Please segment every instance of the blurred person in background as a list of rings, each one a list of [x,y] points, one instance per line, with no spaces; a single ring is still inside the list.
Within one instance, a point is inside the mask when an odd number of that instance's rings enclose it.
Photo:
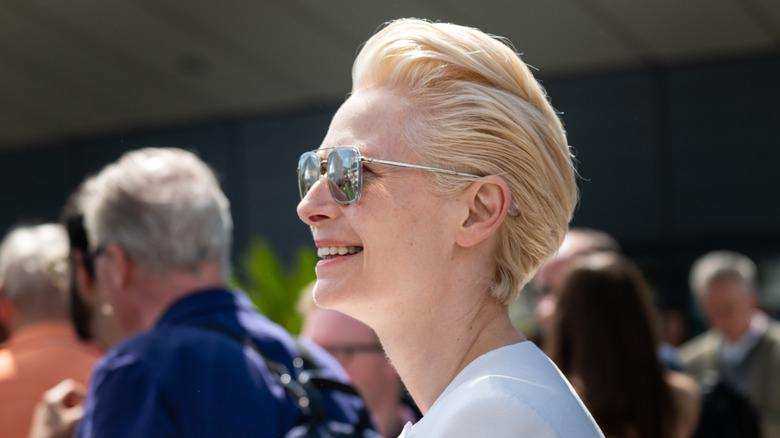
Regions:
[[[474,28],[403,18],[387,24],[364,44],[353,66],[353,90],[337,112],[319,149],[304,153],[299,160],[300,218],[310,227],[320,256],[313,295],[319,305],[341,311],[371,326],[424,417],[414,425],[407,423],[400,437],[602,437],[596,423],[553,363],[512,324],[507,310],[541,263],[560,247],[577,199],[574,167],[563,127],[547,96],[515,51],[501,40]]]
[[[70,245],[69,313],[77,334],[83,340],[93,342],[107,350],[119,343],[122,338],[117,322],[113,316],[113,308],[106,300],[103,294],[98,293],[97,284],[95,280],[94,254],[90,250],[90,242],[85,228],[83,214],[80,210],[80,203],[83,197],[87,196],[86,190],[93,185],[88,177],[69,197],[62,212],[61,221],[66,228]]]
[[[607,437],[622,438],[689,438],[696,431],[701,396],[695,381],[686,375],[666,369],[659,360],[656,351],[659,333],[650,295],[638,269],[630,261],[615,253],[601,252],[580,257],[570,265],[554,293],[557,299],[555,311],[551,318],[550,332],[545,341],[545,350],[571,382]]]
[[[14,438],[27,437],[34,408],[44,392],[64,379],[72,379],[80,385],[87,385],[91,368],[102,353],[98,348],[78,340],[68,317],[67,291],[68,279],[68,239],[63,227],[56,224],[17,227],[8,233],[0,246],[0,314],[12,333],[8,341],[0,347],[0,438]]]
[[[574,228],[569,230],[560,247],[549,259],[544,262],[537,272],[532,282],[536,301],[533,313],[536,325],[536,331],[531,339],[539,345],[543,345],[544,336],[549,326],[551,316],[555,313],[556,296],[551,292],[559,286],[570,264],[580,256],[602,251],[611,251],[617,253],[621,253],[621,248],[616,239],[606,232],[590,228]]]
[[[148,148],[127,153],[85,183],[78,195],[72,213],[81,213],[89,247],[85,254],[74,250],[74,268],[78,290],[85,291],[84,307],[101,306],[100,314],[110,316],[120,334],[120,340],[96,366],[83,408],[68,401],[80,390],[67,381],[46,393],[33,429],[33,437],[67,436],[72,410],[83,409],[84,414],[76,429],[77,437],[281,437],[304,423],[309,405],[298,404],[302,399],[288,394],[280,368],[297,371],[298,352],[293,338],[258,312],[245,295],[227,290],[225,286],[229,271],[232,236],[232,220],[228,202],[212,170],[192,153],[171,148]],[[364,405],[358,397],[323,389],[318,393],[326,419],[345,427],[358,423]],[[320,374],[342,383],[347,377],[334,359],[323,352],[311,351]],[[87,336],[101,336],[99,328],[87,319],[80,329]]]
[[[8,330],[4,322],[3,321],[4,317],[0,315],[0,344],[6,341],[9,335]]]
[[[715,251],[704,255],[693,263],[690,275],[690,287],[710,327],[708,331],[683,344],[680,348],[680,355],[687,371],[699,381],[705,391],[733,391],[746,398],[759,415],[763,436],[773,438],[780,437],[780,323],[769,318],[759,307],[756,264],[745,255],[730,251]],[[710,422],[714,422],[723,415],[714,415]]]
[[[377,336],[371,328],[361,322],[338,311],[323,308],[316,305],[311,294],[313,284],[302,291],[298,309],[303,318],[301,337],[310,340],[332,354],[341,364],[364,399],[378,426],[378,430],[382,436],[389,438],[398,436],[407,421],[416,422],[420,417],[419,411],[405,399],[406,392],[396,371],[387,358]]]
[[[559,288],[568,270],[580,257],[599,252],[612,252],[617,254],[622,253],[622,248],[615,238],[602,230],[580,227],[570,229],[558,251],[541,266],[532,283],[537,298],[534,314],[537,329],[532,338],[539,346],[544,346],[544,335],[548,330],[551,323],[551,318],[555,311],[557,296],[552,291]],[[683,370],[676,349],[665,341],[665,337],[661,335],[657,348],[657,353],[666,367],[678,371]]]

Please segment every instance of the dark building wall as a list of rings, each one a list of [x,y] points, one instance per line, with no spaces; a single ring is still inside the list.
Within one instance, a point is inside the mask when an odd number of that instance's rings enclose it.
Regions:
[[[666,305],[688,306],[687,270],[694,258],[708,250],[730,247],[758,258],[776,257],[780,248],[780,210],[776,199],[780,184],[780,173],[775,170],[780,160],[780,57],[722,64],[544,81],[554,105],[561,114],[579,162],[581,201],[572,224],[602,229],[616,236],[628,253],[644,267]],[[318,147],[338,104],[292,113],[179,126],[0,154],[0,182],[3,208],[0,212],[0,230],[26,219],[55,220],[66,196],[89,173],[94,172],[126,151],[146,146],[177,146],[195,151],[215,168],[232,203],[236,227],[234,255],[242,254],[252,236],[266,237],[286,260],[302,245],[310,245],[309,230],[298,220],[295,208],[298,201],[295,167],[300,152]]]
[[[606,230],[618,238],[628,254],[638,261],[651,278],[665,305],[688,307],[687,271],[694,259],[707,251],[726,248],[744,252],[758,261],[776,259],[780,251],[780,208],[776,199],[780,185],[780,173],[776,170],[780,152],[780,58],[731,63],[558,81],[547,84],[554,106],[561,111],[571,145],[576,149],[581,177],[581,202],[572,224]]]

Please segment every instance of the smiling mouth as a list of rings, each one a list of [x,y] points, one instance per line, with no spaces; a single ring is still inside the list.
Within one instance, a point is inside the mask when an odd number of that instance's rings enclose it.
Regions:
[[[340,246],[336,247],[321,247],[317,249],[318,256],[324,259],[328,259],[340,256],[351,255],[356,254],[362,251],[364,247],[356,246]]]

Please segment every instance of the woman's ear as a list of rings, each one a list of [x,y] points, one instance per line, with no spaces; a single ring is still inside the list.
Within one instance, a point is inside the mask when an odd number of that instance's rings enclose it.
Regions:
[[[458,232],[457,243],[464,247],[473,246],[487,239],[496,232],[507,214],[511,204],[511,193],[505,180],[498,175],[491,175],[476,181],[462,193],[468,212],[466,219],[462,223]]]

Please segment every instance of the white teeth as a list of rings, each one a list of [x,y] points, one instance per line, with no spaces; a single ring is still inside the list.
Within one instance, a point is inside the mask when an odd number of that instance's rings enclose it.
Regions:
[[[318,256],[322,258],[331,257],[337,255],[343,255],[354,254],[362,251],[362,247],[352,246],[341,246],[337,247],[324,247],[318,248]]]

